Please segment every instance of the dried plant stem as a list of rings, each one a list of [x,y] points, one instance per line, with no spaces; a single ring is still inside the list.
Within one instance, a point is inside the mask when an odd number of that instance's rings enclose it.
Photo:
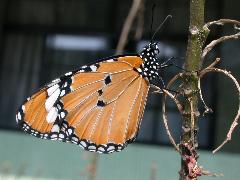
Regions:
[[[88,180],[95,180],[96,178],[97,166],[99,155],[97,154],[93,154],[91,162],[89,169],[89,173]]]
[[[194,142],[196,141],[194,133],[195,127],[196,126],[195,123],[194,118],[195,114],[194,111],[193,102],[190,98],[189,100],[190,106],[191,121],[191,129],[190,127],[191,133],[191,141]]]
[[[176,96],[169,92],[169,91],[165,89],[161,90],[168,95],[175,103],[180,113],[182,114],[183,113],[182,109],[183,111],[183,108],[181,104],[176,97]]]
[[[216,60],[207,67],[206,68],[206,69],[214,67],[220,62],[220,58],[216,58]]]
[[[208,28],[212,25],[222,25],[229,24],[240,25],[240,22],[235,20],[229,19],[220,19],[216,21],[212,21],[205,24],[204,26]]]
[[[205,108],[205,110],[203,114],[203,116],[207,113],[211,113],[213,112],[211,108],[208,107],[203,97],[201,87],[201,79],[202,75],[200,72],[198,83],[198,87],[199,91],[200,99],[203,104]],[[216,58],[216,60],[207,67],[205,69],[213,68],[215,66],[220,62],[220,58]]]
[[[221,173],[212,173],[208,171],[204,170],[202,170],[202,174],[207,176],[214,177],[222,177],[225,176]]]
[[[166,97],[164,97],[162,103],[162,112],[164,125],[168,136],[170,140],[170,141],[174,147],[176,151],[180,152],[179,149],[179,148],[174,139],[170,131],[168,124],[168,120],[166,112]],[[169,91],[165,90],[162,90],[172,99],[173,99],[178,108],[178,109],[180,112],[181,114],[182,112],[181,113],[182,109],[182,108],[180,104],[177,100]]]
[[[116,50],[116,54],[122,54],[122,53],[124,49],[124,47],[127,41],[128,35],[132,26],[134,20],[139,10],[140,6],[142,2],[142,0],[133,0],[132,6],[126,19],[120,36],[118,44]]]
[[[150,86],[152,87],[156,90],[153,92],[158,93],[165,93],[162,102],[162,108],[163,122],[168,136],[170,141],[174,147],[176,151],[180,152],[179,151],[179,148],[174,139],[171,133],[170,129],[168,125],[168,120],[166,112],[166,96],[168,95],[175,103],[176,104],[179,111],[182,115],[182,109],[183,109],[181,104],[176,98],[177,95],[175,96],[168,91],[169,90],[163,89],[162,89],[154,85]],[[178,73],[180,74],[175,75],[169,82],[166,87],[168,89],[180,76],[181,78],[182,73]]]
[[[203,51],[201,59],[203,60],[208,53],[218,44],[224,41],[232,39],[238,39],[240,37],[240,33],[235,33],[237,34],[226,36],[224,36],[218,39],[214,40],[205,47]],[[205,24],[203,28],[209,30],[208,28],[212,25],[219,25],[232,24],[236,26],[236,25],[240,25],[240,22],[235,20],[227,19],[219,19],[221,20],[213,21],[209,22]],[[234,28],[239,30],[239,28],[235,28],[237,27]]]
[[[203,51],[201,59],[204,59],[205,57],[215,46],[224,41],[234,39],[239,39],[240,37],[240,33],[237,33],[237,34],[226,36],[221,37],[218,39],[214,40],[205,47]]]
[[[157,166],[156,162],[152,162],[151,171],[151,175],[150,180],[157,180]]]
[[[162,101],[162,112],[164,125],[168,136],[170,141],[174,147],[176,151],[180,152],[179,151],[179,148],[174,139],[169,128],[168,124],[168,120],[166,112],[166,95],[167,95],[174,101],[177,106],[178,109],[181,114],[182,114],[182,107],[180,103],[173,94],[168,91],[169,90],[158,88],[160,87],[155,86],[154,88],[158,89],[158,90],[154,92],[159,93],[164,92],[165,94]]]
[[[181,115],[183,113],[182,110],[183,108],[181,104],[176,98],[178,95],[175,96],[170,93],[170,92],[166,90],[163,92],[165,92],[162,103],[162,108],[163,122],[168,136],[170,140],[170,141],[176,150],[179,152],[179,147],[176,143],[173,137],[172,136],[171,132],[168,125],[168,119],[166,113],[166,98],[167,94],[171,99],[173,99]],[[166,87],[168,89],[170,88],[172,84],[182,76],[182,73],[178,73],[180,74],[175,75],[168,83]]]
[[[199,93],[201,102],[203,103],[205,110],[203,114],[203,116],[207,113],[212,113],[213,112],[211,108],[208,107],[203,97],[201,89],[201,82],[199,81],[201,81],[199,77],[198,83]]]
[[[142,37],[144,28],[144,20],[145,4],[145,0],[143,0],[143,1],[140,6],[137,17],[137,25],[134,37],[135,41],[139,41]]]
[[[238,82],[235,77],[231,74],[231,72],[221,69],[215,68],[214,68],[209,68],[202,70],[200,76],[202,76],[209,72],[216,72],[221,73],[225,75],[231,79],[234,83],[234,85],[235,85],[238,92],[239,103],[237,115],[235,117],[227,134],[226,138],[221,145],[216,148],[213,152],[214,153],[215,153],[223,147],[227,142],[231,140],[231,137],[233,132],[238,124],[238,121],[240,117],[240,87]]]

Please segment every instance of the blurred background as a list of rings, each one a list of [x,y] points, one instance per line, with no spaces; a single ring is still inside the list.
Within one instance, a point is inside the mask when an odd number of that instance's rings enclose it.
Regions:
[[[93,180],[132,179],[177,179],[180,166],[180,158],[171,146],[162,123],[161,110],[161,95],[149,94],[147,106],[137,141],[122,152],[109,155],[96,156],[92,153],[85,152],[77,146],[58,142],[46,141],[31,137],[23,133],[16,127],[15,114],[17,109],[26,98],[46,83],[68,71],[75,69],[83,65],[115,54],[122,27],[132,4],[131,0],[20,0],[0,0],[0,179],[88,179]],[[205,168],[215,172],[222,172],[226,175],[223,179],[239,179],[240,147],[240,131],[238,128],[234,133],[232,139],[217,156],[211,156],[211,150],[222,142],[225,137],[231,122],[236,113],[238,103],[237,93],[230,81],[226,77],[210,74],[202,80],[204,98],[215,113],[199,118],[199,128],[200,162]],[[156,36],[160,50],[160,62],[172,57],[178,57],[175,62],[182,67],[184,63],[182,59],[185,55],[187,41],[189,16],[188,1],[158,0],[144,0],[137,18],[131,29],[124,53],[137,53],[149,41],[151,32],[150,28],[153,2],[157,5],[154,15],[153,30],[157,27],[169,13],[173,17]],[[220,45],[208,56],[205,66],[210,63],[217,57],[222,57],[219,67],[231,70],[238,80],[240,76],[240,43],[238,39]],[[210,21],[225,18],[240,20],[239,8],[240,0],[206,0],[206,21]],[[179,141],[181,130],[181,124],[180,117],[173,103],[169,102],[168,106],[169,124],[176,140]],[[213,27],[209,37],[208,42],[223,35],[235,32],[231,26],[223,27]],[[165,69],[162,74],[166,82],[180,70],[173,67]],[[200,112],[205,110],[200,103]]]

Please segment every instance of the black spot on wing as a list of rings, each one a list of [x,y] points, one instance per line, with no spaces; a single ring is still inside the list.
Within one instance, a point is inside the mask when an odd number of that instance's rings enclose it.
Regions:
[[[103,107],[107,104],[101,100],[98,100],[97,105],[97,106],[102,107]]]
[[[109,74],[105,79],[105,83],[106,85],[111,83],[111,78]]]
[[[100,88],[100,90],[98,90],[99,97],[100,96],[104,93],[103,92]]]
[[[87,72],[91,72],[92,70],[88,65],[85,69],[84,67],[84,71]]]

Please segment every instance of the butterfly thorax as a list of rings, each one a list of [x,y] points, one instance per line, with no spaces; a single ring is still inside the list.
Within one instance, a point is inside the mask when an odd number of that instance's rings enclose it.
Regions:
[[[144,47],[140,54],[140,57],[143,61],[139,69],[141,72],[142,76],[151,80],[156,78],[160,75],[158,73],[160,68],[160,64],[157,62],[157,58],[155,57],[159,54],[159,50],[158,47],[156,43],[150,43],[148,46]]]

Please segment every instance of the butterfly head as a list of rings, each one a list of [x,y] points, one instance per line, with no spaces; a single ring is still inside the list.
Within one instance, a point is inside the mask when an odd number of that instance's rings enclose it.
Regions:
[[[140,68],[142,72],[141,74],[145,77],[151,80],[154,79],[155,79],[160,75],[158,74],[160,67],[160,65],[157,60],[157,57],[156,57],[159,53],[160,52],[158,47],[157,44],[157,43],[150,42],[147,46],[146,45],[140,53],[140,56],[143,61],[143,62]]]

